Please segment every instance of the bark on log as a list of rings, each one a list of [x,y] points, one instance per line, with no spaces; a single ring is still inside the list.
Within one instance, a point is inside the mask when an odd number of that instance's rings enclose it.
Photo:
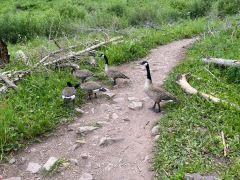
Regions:
[[[233,103],[229,103],[229,102],[225,100],[221,100],[221,99],[208,94],[204,93],[200,91],[199,91],[191,86],[188,82],[188,81],[191,76],[191,74],[189,73],[186,74],[178,75],[176,79],[176,82],[183,90],[185,92],[188,94],[197,94],[197,93],[201,95],[201,97],[205,99],[209,99],[215,103],[219,103],[221,102],[225,104],[230,104],[230,106],[237,108],[239,110],[240,110],[240,106]]]
[[[60,64],[56,67],[60,68],[65,67],[70,67],[76,70],[81,68],[79,67],[80,66],[74,63],[64,63]]]
[[[5,80],[5,82],[8,86],[14,88],[17,92],[18,87],[11,81],[6,77],[1,74],[0,73],[0,77],[4,82]]]
[[[225,67],[232,66],[240,66],[240,60],[223,59],[221,59],[223,58],[202,58],[202,61],[209,64],[211,63],[216,64],[223,66],[227,66]]]

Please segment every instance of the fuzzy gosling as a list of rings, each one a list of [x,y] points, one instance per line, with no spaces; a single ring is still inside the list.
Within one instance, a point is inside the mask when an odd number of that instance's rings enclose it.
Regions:
[[[105,59],[105,72],[108,77],[113,81],[113,86],[116,85],[116,79],[121,78],[126,79],[130,79],[129,77],[123,74],[123,73],[116,69],[111,67],[109,67],[108,59],[106,55],[103,54],[99,55]]]
[[[102,92],[106,92],[108,90],[102,87],[101,86],[101,85],[96,82],[92,81],[88,81],[88,82],[83,83],[80,85],[81,89],[85,90],[88,94],[89,98],[90,99],[91,99],[91,95],[94,93],[95,94],[95,98],[97,98],[97,97],[96,93],[100,91]]]
[[[80,69],[72,68],[72,71],[71,72],[75,78],[79,79],[83,82],[81,83],[85,82],[86,79],[94,77],[98,78],[100,77],[94,74],[94,73],[87,69]]]
[[[80,87],[79,86],[79,84],[78,84],[74,86],[70,83],[72,82],[67,82],[67,87],[64,88],[62,92],[62,96],[64,103],[70,103],[68,102],[73,101],[74,103],[75,99],[75,98],[77,94],[76,88]]]
[[[151,75],[150,70],[149,63],[146,61],[144,61],[140,63],[140,64],[145,66],[147,71],[147,78],[145,82],[144,89],[145,93],[153,100],[154,100],[154,106],[150,109],[153,110],[155,112],[161,112],[160,103],[162,100],[165,101],[172,101],[177,102],[177,100],[172,94],[168,92],[164,89],[159,86],[161,85],[156,85],[152,83]],[[158,104],[158,110],[155,109],[156,104]]]

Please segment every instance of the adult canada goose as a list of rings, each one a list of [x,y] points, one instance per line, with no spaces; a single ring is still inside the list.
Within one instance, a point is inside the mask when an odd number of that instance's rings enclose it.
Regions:
[[[79,84],[78,84],[74,86],[69,82],[67,82],[67,87],[64,88],[62,92],[62,97],[64,101],[64,103],[67,103],[71,101],[71,99],[74,103],[74,101],[77,93],[76,88],[80,87],[79,86]]]
[[[112,80],[113,80],[113,85],[116,85],[116,79],[121,78],[126,79],[130,79],[129,77],[123,74],[123,73],[116,69],[111,67],[109,67],[108,60],[107,56],[103,54],[99,55],[105,59],[105,72],[108,77]]]
[[[89,99],[91,99],[91,95],[94,93],[95,94],[95,98],[97,98],[97,97],[96,93],[100,91],[105,92],[107,91],[105,88],[101,87],[101,85],[96,82],[92,81],[88,81],[88,82],[83,83],[79,86],[88,93]]]
[[[158,85],[153,84],[152,81],[150,71],[149,65],[147,61],[144,61],[140,63],[140,64],[145,66],[147,71],[147,78],[145,82],[144,89],[145,93],[155,102],[153,107],[151,109],[155,112],[161,112],[160,103],[162,100],[167,101],[172,101],[177,102],[177,100],[173,95],[162,88]],[[159,108],[157,111],[155,108],[155,107],[157,103]]]
[[[73,74],[75,78],[83,80],[82,81],[82,83],[87,79],[93,77],[99,78],[100,77],[96,75],[92,72],[86,69],[80,69],[72,68],[72,69],[71,73]]]

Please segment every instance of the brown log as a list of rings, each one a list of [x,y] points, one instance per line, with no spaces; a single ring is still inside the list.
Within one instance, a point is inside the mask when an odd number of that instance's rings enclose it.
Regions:
[[[230,66],[240,66],[240,60],[223,59],[221,58],[202,58],[202,61],[209,64],[211,63],[227,67]]]
[[[225,100],[221,100],[221,99],[208,94],[204,93],[200,91],[199,91],[191,86],[188,82],[188,81],[191,76],[191,74],[189,73],[186,74],[178,75],[176,79],[176,83],[182,88],[185,93],[190,94],[198,94],[196,93],[200,94],[201,97],[205,99],[209,99],[215,103],[219,103],[221,102],[225,104],[229,104],[233,107],[238,108],[236,109],[240,110],[240,106],[237,105],[233,103],[229,103],[229,102]]]
[[[4,64],[5,63],[9,63],[10,61],[10,56],[8,52],[7,45],[0,36],[0,65]]]

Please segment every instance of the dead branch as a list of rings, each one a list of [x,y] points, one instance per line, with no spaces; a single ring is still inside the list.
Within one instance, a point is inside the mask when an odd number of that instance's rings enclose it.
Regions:
[[[200,94],[202,98],[207,99],[209,99],[215,103],[219,103],[221,102],[227,104],[229,104],[233,107],[238,108],[236,109],[240,110],[240,106],[237,105],[233,103],[229,103],[228,101],[219,99],[219,98],[213,96],[202,92],[197,90],[198,89],[193,88],[188,82],[188,81],[191,76],[191,74],[189,73],[186,74],[178,75],[176,79],[176,82],[183,90],[185,92],[188,94],[195,94],[199,93]]]
[[[43,64],[46,66],[48,66],[55,63],[65,60],[70,59],[74,57],[84,53],[92,50],[103,45],[111,42],[116,41],[123,38],[123,36],[119,36],[114,38],[113,38],[108,41],[102,42],[90,47],[80,51],[76,52],[72,52],[64,56],[60,57],[60,58],[50,62],[46,63]]]
[[[222,131],[221,130],[222,140],[224,148],[223,150],[224,152],[224,157],[226,157],[227,153],[227,149],[225,140],[224,136],[224,132]]]
[[[18,87],[11,81],[6,77],[1,74],[0,73],[0,77],[4,82],[5,80],[5,82],[8,86],[14,88],[17,92]]]
[[[227,66],[225,67],[230,66],[240,66],[240,60],[223,59],[221,59],[223,58],[202,58],[203,62],[210,64],[210,63],[217,64],[223,66]]]

